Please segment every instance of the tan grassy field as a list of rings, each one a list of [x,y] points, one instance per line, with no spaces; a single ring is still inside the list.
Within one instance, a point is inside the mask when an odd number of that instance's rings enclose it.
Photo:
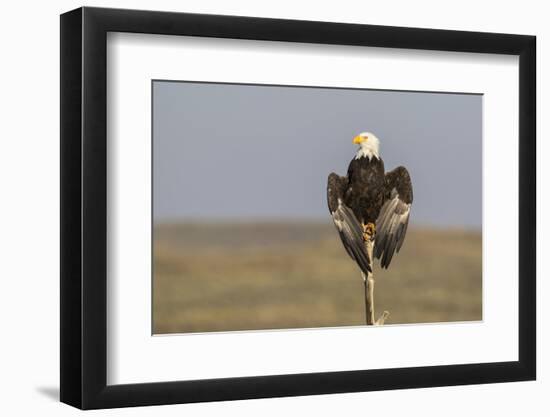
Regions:
[[[172,333],[362,325],[365,321],[363,285],[359,271],[342,246],[334,226],[329,223],[275,223],[163,224],[155,227],[154,245],[153,316],[153,333]],[[388,271],[375,266],[375,307],[377,316],[387,309],[391,314],[385,324],[482,320],[482,246],[481,233],[457,230],[429,230],[410,227],[402,251],[394,257]]]

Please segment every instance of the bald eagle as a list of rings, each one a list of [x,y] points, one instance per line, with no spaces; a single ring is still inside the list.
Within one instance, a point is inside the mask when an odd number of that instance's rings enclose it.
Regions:
[[[389,172],[385,173],[384,164],[379,154],[379,139],[371,132],[362,132],[353,139],[353,143],[360,146],[355,157],[350,163],[346,177],[331,173],[328,178],[327,193],[328,207],[345,249],[349,255],[358,265],[365,276],[372,272],[373,261],[366,246],[367,241],[373,242],[372,254],[379,259],[382,268],[388,268],[395,252],[399,252],[403,244],[407,230],[413,197],[412,183],[407,169],[401,166]]]

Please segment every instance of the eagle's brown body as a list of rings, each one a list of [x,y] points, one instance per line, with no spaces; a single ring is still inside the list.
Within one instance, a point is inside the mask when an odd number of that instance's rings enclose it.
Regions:
[[[354,159],[350,162],[348,170],[348,185],[344,195],[344,203],[351,208],[357,218],[362,224],[375,223],[386,198],[387,192],[383,159],[362,157],[364,158]]]

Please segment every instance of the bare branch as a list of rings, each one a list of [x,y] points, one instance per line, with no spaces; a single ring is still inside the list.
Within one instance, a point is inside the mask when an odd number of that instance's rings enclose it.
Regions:
[[[386,319],[388,318],[390,314],[388,311],[384,311],[383,313],[375,323],[375,325],[379,326],[384,324]]]
[[[383,325],[390,314],[387,310],[375,321],[374,304],[374,286],[375,282],[373,272],[369,272],[368,274],[361,272],[364,284],[365,296],[365,303],[366,325]],[[365,243],[368,255],[372,266],[373,262],[374,233],[367,235],[371,238],[366,239]]]

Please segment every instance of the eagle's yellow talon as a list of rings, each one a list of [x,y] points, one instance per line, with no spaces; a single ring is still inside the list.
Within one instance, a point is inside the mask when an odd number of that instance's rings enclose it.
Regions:
[[[375,234],[376,228],[374,223],[370,223],[364,224],[362,224],[363,230],[363,237],[364,241],[372,240]]]

